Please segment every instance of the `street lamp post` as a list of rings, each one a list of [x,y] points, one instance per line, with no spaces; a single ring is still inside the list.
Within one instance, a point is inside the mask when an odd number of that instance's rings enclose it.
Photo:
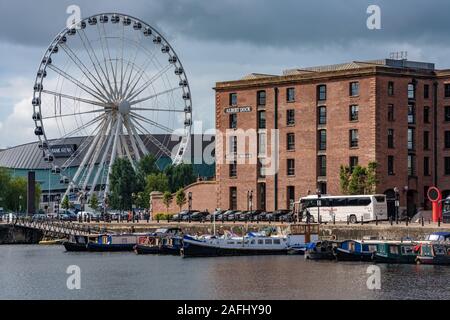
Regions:
[[[395,197],[395,219],[397,224],[398,224],[399,212],[399,190],[396,186],[394,189]]]
[[[188,195],[188,201],[189,211],[193,210],[192,209],[192,192],[189,192]]]
[[[250,212],[254,211],[253,210],[253,190],[250,190],[249,198],[250,208]]]
[[[316,222],[320,223],[320,215],[321,199],[321,190],[318,188],[316,191],[317,197],[318,197],[317,201],[318,215],[318,221]]]

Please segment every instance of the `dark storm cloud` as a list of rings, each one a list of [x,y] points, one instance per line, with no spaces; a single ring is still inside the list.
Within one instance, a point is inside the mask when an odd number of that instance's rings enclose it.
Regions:
[[[100,12],[115,11],[136,15],[154,26],[161,26],[165,32],[182,37],[191,37],[198,40],[224,42],[240,41],[260,46],[276,46],[289,47],[327,45],[333,44],[344,46],[355,41],[394,41],[416,43],[438,43],[447,41],[450,24],[448,17],[450,10],[450,1],[442,0],[427,1],[419,0],[340,0],[308,0],[181,0],[159,1],[138,0],[132,1],[65,1],[44,0],[36,1],[17,0],[13,1],[1,0],[0,9],[2,16],[0,23],[0,40],[27,45],[43,45],[64,26],[68,16],[65,12],[68,5],[75,4],[80,6],[84,17]],[[367,8],[371,3],[381,6],[382,22],[382,30],[372,32],[366,28]]]

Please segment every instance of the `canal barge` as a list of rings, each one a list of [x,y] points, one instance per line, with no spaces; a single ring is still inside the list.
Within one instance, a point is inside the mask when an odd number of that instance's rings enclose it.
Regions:
[[[182,247],[182,232],[180,228],[162,228],[156,230],[153,234],[145,236],[138,237],[138,244],[135,245],[134,250],[137,254],[151,254],[174,255],[179,255]]]
[[[372,257],[375,262],[380,263],[385,263],[408,264],[414,264],[418,255],[417,245],[411,241],[386,241],[377,245],[377,248]]]
[[[446,241],[447,242],[436,242],[424,243],[420,244],[418,250],[419,252],[416,258],[416,263],[419,264],[444,265],[450,265],[450,242]]]
[[[383,242],[376,240],[345,240],[340,243],[337,247],[333,248],[334,254],[338,261],[372,261],[373,253],[377,251],[377,245]]]
[[[187,235],[183,236],[183,247],[181,253],[184,257],[202,257],[260,255],[281,255],[286,254],[291,250],[302,251],[310,241],[318,241],[319,226],[316,224],[301,224],[297,225],[291,225],[290,235],[273,235],[266,230],[259,232],[250,232],[242,236],[238,236],[227,234],[222,236],[208,235],[199,237]]]
[[[340,245],[338,241],[324,240],[326,241],[321,241],[309,244],[306,248],[305,253],[305,260],[335,260],[336,258],[334,254],[334,248]]]

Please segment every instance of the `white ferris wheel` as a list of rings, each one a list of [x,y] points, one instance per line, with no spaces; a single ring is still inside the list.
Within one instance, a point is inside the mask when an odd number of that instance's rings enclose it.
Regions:
[[[114,161],[118,158],[128,158],[134,167],[143,156],[152,153],[157,159],[165,157],[175,164],[180,164],[189,141],[192,121],[192,103],[188,80],[179,58],[170,44],[157,30],[139,19],[119,13],[102,13],[79,21],[61,31],[52,41],[41,60],[34,85],[33,108],[33,119],[35,123],[35,133],[39,138],[44,160],[49,163],[53,174],[60,175],[60,182],[67,185],[65,195],[83,195],[85,199],[95,193],[103,200],[109,194],[110,188],[109,178]],[[69,153],[62,161],[57,154],[62,149]]]

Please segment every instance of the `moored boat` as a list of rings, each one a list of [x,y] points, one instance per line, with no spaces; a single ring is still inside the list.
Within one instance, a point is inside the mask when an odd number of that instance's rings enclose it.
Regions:
[[[132,251],[137,242],[138,234],[104,234],[98,236],[96,241],[89,241],[86,246],[88,251],[95,252],[109,252],[128,251]]]
[[[285,235],[273,235],[268,229],[261,232],[250,232],[243,236],[237,236],[229,234],[220,237],[212,235],[203,236],[199,237],[187,235],[183,236],[183,242],[182,255],[185,257],[201,257],[224,256],[261,255],[279,255],[286,254],[291,250],[300,250],[306,246],[306,244],[312,240],[317,242],[318,236],[318,225],[291,225],[291,234]]]
[[[71,236],[68,241],[63,241],[63,246],[65,247],[66,251],[73,252],[78,252],[87,251],[87,243],[91,241],[94,241],[98,238],[95,236]]]
[[[180,251],[182,247],[182,233],[181,229],[177,228],[163,228],[161,229],[157,229],[155,233],[150,235],[138,237],[138,244],[135,245],[134,250],[137,254],[153,254],[176,255],[180,255]]]
[[[419,252],[416,258],[417,265],[418,264],[445,265],[450,265],[450,242],[439,242],[421,243],[418,247]]]
[[[372,261],[373,254],[377,249],[377,245],[382,242],[378,240],[346,240],[341,242],[338,246],[334,248],[334,255],[338,261]]]
[[[336,248],[339,244],[339,242],[335,241],[331,241],[325,240],[327,241],[322,241],[310,243],[307,247],[305,251],[305,259],[310,260],[335,260],[336,258],[334,254],[333,249]]]
[[[388,241],[377,244],[377,248],[373,255],[373,260],[378,263],[385,263],[408,264],[412,264],[416,262],[416,258],[418,254],[417,247],[415,243],[411,241]]]

